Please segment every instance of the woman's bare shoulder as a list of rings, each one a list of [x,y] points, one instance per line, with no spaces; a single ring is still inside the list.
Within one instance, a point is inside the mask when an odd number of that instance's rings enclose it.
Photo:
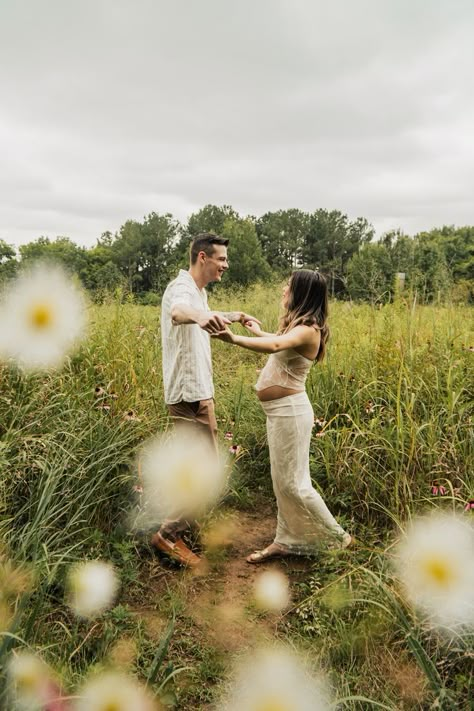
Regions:
[[[317,324],[298,324],[287,333],[300,334],[309,340],[319,341],[320,337],[320,330]]]

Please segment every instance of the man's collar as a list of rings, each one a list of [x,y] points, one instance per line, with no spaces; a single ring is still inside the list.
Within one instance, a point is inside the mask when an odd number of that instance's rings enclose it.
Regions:
[[[181,276],[183,276],[191,282],[199,292],[201,290],[196,283],[194,279],[191,275],[188,270],[180,269],[179,274]]]

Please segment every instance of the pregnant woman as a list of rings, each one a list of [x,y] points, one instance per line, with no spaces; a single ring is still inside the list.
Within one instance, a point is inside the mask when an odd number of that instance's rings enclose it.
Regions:
[[[258,563],[292,554],[309,555],[316,553],[322,542],[335,542],[343,549],[351,544],[352,538],[335,520],[320,495],[312,485],[309,466],[309,453],[314,417],[312,407],[305,390],[305,381],[312,364],[324,358],[329,331],[327,325],[328,301],[326,280],[319,272],[303,269],[294,272],[283,292],[282,305],[285,311],[277,334],[265,333],[256,322],[248,322],[245,327],[257,338],[236,335],[228,329],[218,336],[221,340],[258,352],[271,354],[257,381],[256,391],[267,418],[267,431],[273,488],[278,503],[278,517],[275,539],[269,546],[248,556],[247,563]]]

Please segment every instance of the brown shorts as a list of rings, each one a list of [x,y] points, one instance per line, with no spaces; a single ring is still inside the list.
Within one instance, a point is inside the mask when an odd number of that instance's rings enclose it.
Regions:
[[[202,431],[209,435],[214,445],[217,445],[217,423],[215,415],[214,402],[213,398],[194,402],[187,402],[183,401],[168,406],[169,411],[175,427],[188,426],[196,426]]]
[[[213,398],[194,402],[188,402],[182,401],[178,403],[167,406],[171,417],[176,428],[195,428],[209,436],[214,446],[217,447],[217,423],[215,415]],[[183,519],[178,519],[172,520],[168,519],[161,524],[160,532],[164,537],[173,541],[177,539],[183,531],[189,528],[192,523]]]

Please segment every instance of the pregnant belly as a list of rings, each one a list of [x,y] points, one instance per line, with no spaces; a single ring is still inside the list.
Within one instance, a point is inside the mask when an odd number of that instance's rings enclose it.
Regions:
[[[275,386],[271,386],[262,390],[258,390],[256,394],[260,401],[268,401],[286,397],[290,395],[296,394],[304,391],[301,389],[299,390],[286,388],[276,385]]]

